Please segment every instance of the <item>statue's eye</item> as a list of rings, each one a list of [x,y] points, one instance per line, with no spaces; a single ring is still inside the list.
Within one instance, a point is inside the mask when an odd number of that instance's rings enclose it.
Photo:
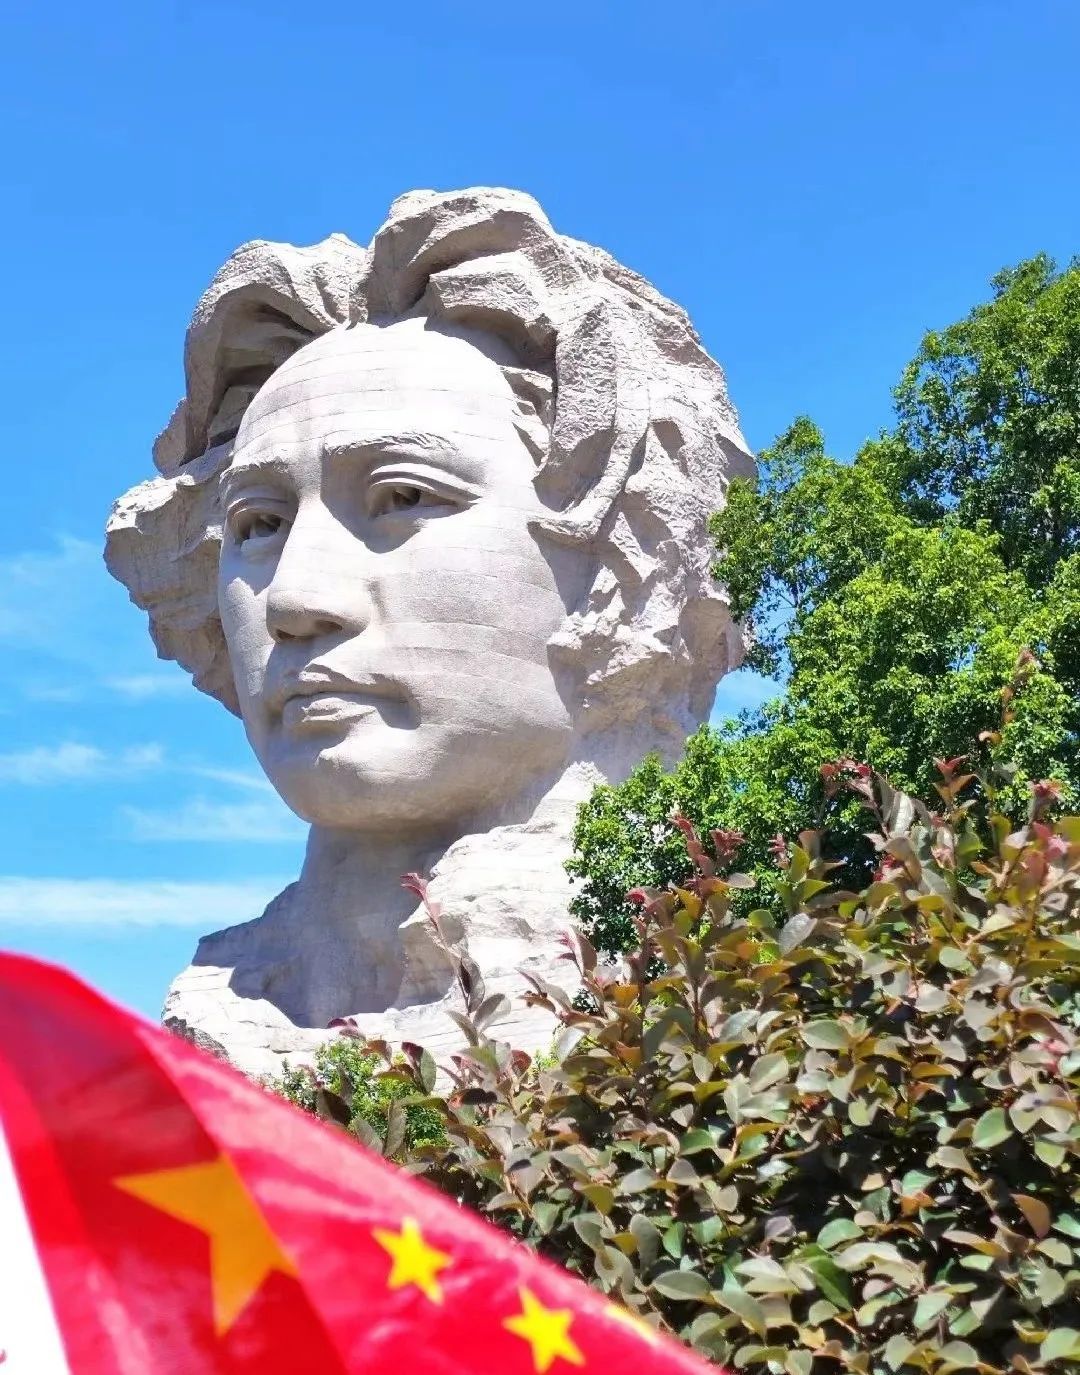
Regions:
[[[235,541],[241,544],[251,541],[273,540],[280,535],[286,523],[285,517],[269,511],[241,510],[230,518],[229,524]]]
[[[405,510],[420,504],[424,494],[420,488],[408,485],[399,484],[391,487],[386,499],[386,508],[392,510]]]
[[[372,517],[415,511],[419,508],[443,507],[454,504],[447,496],[425,485],[384,479],[373,483],[369,491],[369,512]]]

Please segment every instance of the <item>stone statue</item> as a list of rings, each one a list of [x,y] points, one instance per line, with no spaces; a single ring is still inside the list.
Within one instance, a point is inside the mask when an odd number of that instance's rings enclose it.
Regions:
[[[338,234],[310,248],[250,242],[228,259],[197,306],[185,347],[187,393],[153,450],[159,475],[120,498],[108,523],[106,564],[148,616],[157,651],[191,671],[196,686],[240,716],[259,763],[285,802],[312,827],[302,874],[258,918],[206,937],[166,998],[165,1022],[256,1073],[317,1044],[331,1019],[351,1015],[366,1032],[445,1049],[456,1042],[450,967],[402,873],[428,872],[452,939],[469,952],[493,990],[518,991],[523,966],[566,984],[569,968],[555,962],[572,892],[563,868],[576,807],[600,780],[621,778],[651,749],[670,757],[709,711],[718,677],[739,663],[743,643],[710,570],[706,517],[722,504],[729,477],[753,471],[720,368],[704,351],[683,311],[601,250],[557,234],[531,197],[504,189],[403,195],[367,250]],[[552,1029],[518,1001],[498,1032],[526,1048],[544,1045]]]

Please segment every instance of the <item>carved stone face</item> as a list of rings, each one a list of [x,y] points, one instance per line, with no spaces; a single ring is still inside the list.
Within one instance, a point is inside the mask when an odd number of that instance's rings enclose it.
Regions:
[[[358,830],[451,825],[517,794],[530,778],[564,762],[573,726],[549,663],[547,643],[567,614],[552,566],[527,526],[541,508],[533,484],[535,461],[513,423],[517,400],[485,337],[411,319],[384,326],[360,325],[332,330],[297,352],[262,387],[244,417],[222,488],[225,524],[218,585],[219,608],[246,730],[261,765],[285,801],[305,820],[327,827]]]

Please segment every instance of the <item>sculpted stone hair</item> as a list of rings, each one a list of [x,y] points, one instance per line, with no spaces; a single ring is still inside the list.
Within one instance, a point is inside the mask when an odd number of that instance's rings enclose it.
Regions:
[[[239,248],[218,272],[196,308],[185,345],[186,395],[153,449],[160,476],[131,490],[116,503],[108,524],[106,563],[148,615],[158,655],[176,660],[193,674],[195,685],[237,712],[236,697],[217,607],[216,578],[222,521],[217,488],[245,409],[272,372],[312,338],[331,329],[419,314],[489,331],[510,344],[522,367],[505,369],[518,399],[519,429],[537,460],[536,490],[550,514],[533,525],[538,538],[584,547],[595,563],[586,591],[551,644],[557,662],[575,676],[585,730],[653,714],[654,729],[684,732],[707,715],[718,676],[738,663],[743,648],[723,594],[711,578],[707,515],[722,505],[729,478],[754,471],[719,367],[703,349],[684,312],[601,250],[556,233],[535,201],[522,193],[484,188],[449,193],[413,192],[398,199],[367,250],[338,234],[308,248],[257,241]]]

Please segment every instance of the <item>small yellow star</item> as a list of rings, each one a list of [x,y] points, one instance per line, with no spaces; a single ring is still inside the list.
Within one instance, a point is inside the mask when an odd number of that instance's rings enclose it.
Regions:
[[[548,1309],[524,1286],[519,1291],[522,1310],[520,1315],[504,1320],[504,1327],[530,1344],[536,1371],[543,1375],[559,1356],[577,1367],[585,1364],[584,1356],[568,1334],[574,1316],[570,1309]]]
[[[389,1289],[393,1290],[413,1284],[430,1300],[437,1304],[442,1304],[443,1294],[436,1275],[451,1264],[451,1256],[427,1245],[414,1218],[405,1217],[399,1233],[376,1228],[372,1231],[377,1243],[392,1257],[393,1264],[387,1283]]]
[[[230,1160],[223,1154],[216,1161],[118,1178],[113,1182],[121,1189],[174,1218],[204,1232],[210,1240],[210,1262],[215,1332],[223,1336],[272,1270],[295,1276],[297,1269],[283,1251]]]

